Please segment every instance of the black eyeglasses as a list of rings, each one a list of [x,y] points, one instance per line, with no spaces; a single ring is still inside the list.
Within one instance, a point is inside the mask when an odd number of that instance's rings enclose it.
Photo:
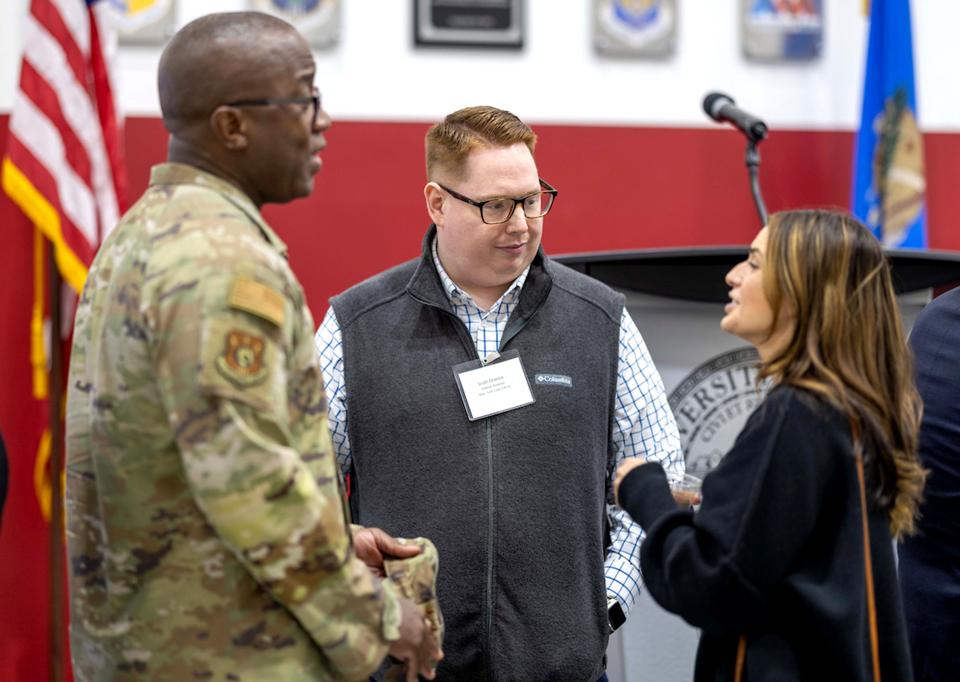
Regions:
[[[456,199],[479,208],[482,221],[487,224],[499,224],[507,222],[513,215],[517,205],[521,205],[525,218],[534,219],[545,216],[551,209],[558,191],[543,179],[539,179],[542,190],[517,198],[496,198],[479,202],[469,198],[439,183],[435,183]]]
[[[309,104],[313,106],[312,126],[316,126],[318,120],[321,107],[321,97],[318,89],[314,88],[312,95],[308,96],[280,98],[266,98],[238,100],[226,103],[226,106],[242,107],[249,106],[269,106],[293,104],[305,105]]]

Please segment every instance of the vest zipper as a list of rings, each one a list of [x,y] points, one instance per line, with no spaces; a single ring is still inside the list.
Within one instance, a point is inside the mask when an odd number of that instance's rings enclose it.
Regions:
[[[500,341],[498,351],[502,353],[504,350],[507,343],[514,337],[525,327],[528,320],[527,318],[519,318],[519,322],[511,326],[509,320]]]
[[[494,603],[493,586],[494,532],[494,462],[492,446],[492,424],[489,417],[486,421],[486,443],[488,466],[488,539],[486,573],[486,587],[487,597],[485,621],[488,679],[494,680],[492,655],[493,651],[492,640],[492,619]]]
[[[485,570],[486,586],[486,598],[484,606],[485,653],[487,662],[487,680],[494,680],[492,653],[492,621],[494,596],[493,591],[494,513],[494,482],[492,432],[491,417],[485,420],[485,432],[488,475],[487,479],[488,489],[488,529],[487,558]],[[420,297],[410,291],[411,296],[420,303],[434,308],[454,319],[457,332],[469,353],[482,362],[477,348],[464,323],[455,313]],[[525,321],[517,330],[525,325]],[[500,344],[502,349],[504,340]]]

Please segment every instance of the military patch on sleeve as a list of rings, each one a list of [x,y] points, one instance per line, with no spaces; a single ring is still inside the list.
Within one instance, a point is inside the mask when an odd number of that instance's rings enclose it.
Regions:
[[[283,325],[285,313],[283,295],[274,289],[253,279],[242,277],[238,277],[232,282],[228,298],[228,305],[234,308],[246,311],[273,323],[279,327]]]
[[[268,370],[264,361],[265,342],[263,338],[238,330],[231,330],[225,335],[223,351],[216,359],[216,365],[219,371],[228,379],[240,386],[253,386],[260,382],[268,376]]]

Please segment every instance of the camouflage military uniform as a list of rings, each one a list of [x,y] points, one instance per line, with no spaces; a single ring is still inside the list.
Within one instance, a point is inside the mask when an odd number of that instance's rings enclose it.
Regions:
[[[388,559],[383,562],[388,579],[395,584],[400,595],[414,602],[424,617],[438,645],[442,648],[444,632],[444,624],[436,593],[436,582],[438,571],[438,553],[433,543],[424,537],[405,541],[417,545],[421,551],[418,555],[405,559]],[[386,682],[395,682],[405,679],[406,665],[401,663],[394,663],[386,670],[385,677]],[[434,669],[438,662],[434,660]]]
[[[77,314],[68,396],[67,501],[71,602],[71,639],[76,679],[239,680],[361,680],[377,667],[398,634],[399,608],[394,585],[376,579],[355,555],[327,426],[326,403],[312,345],[313,325],[301,288],[285,260],[285,248],[244,193],[222,180],[185,165],[165,164],[154,168],[150,187],[102,247],[90,271]]]

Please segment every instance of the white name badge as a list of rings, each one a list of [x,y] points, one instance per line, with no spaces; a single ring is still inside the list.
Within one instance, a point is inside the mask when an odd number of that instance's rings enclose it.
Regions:
[[[459,364],[452,368],[469,420],[474,421],[496,414],[515,409],[535,402],[532,392],[521,362],[518,351],[512,350],[487,363],[477,360]]]

